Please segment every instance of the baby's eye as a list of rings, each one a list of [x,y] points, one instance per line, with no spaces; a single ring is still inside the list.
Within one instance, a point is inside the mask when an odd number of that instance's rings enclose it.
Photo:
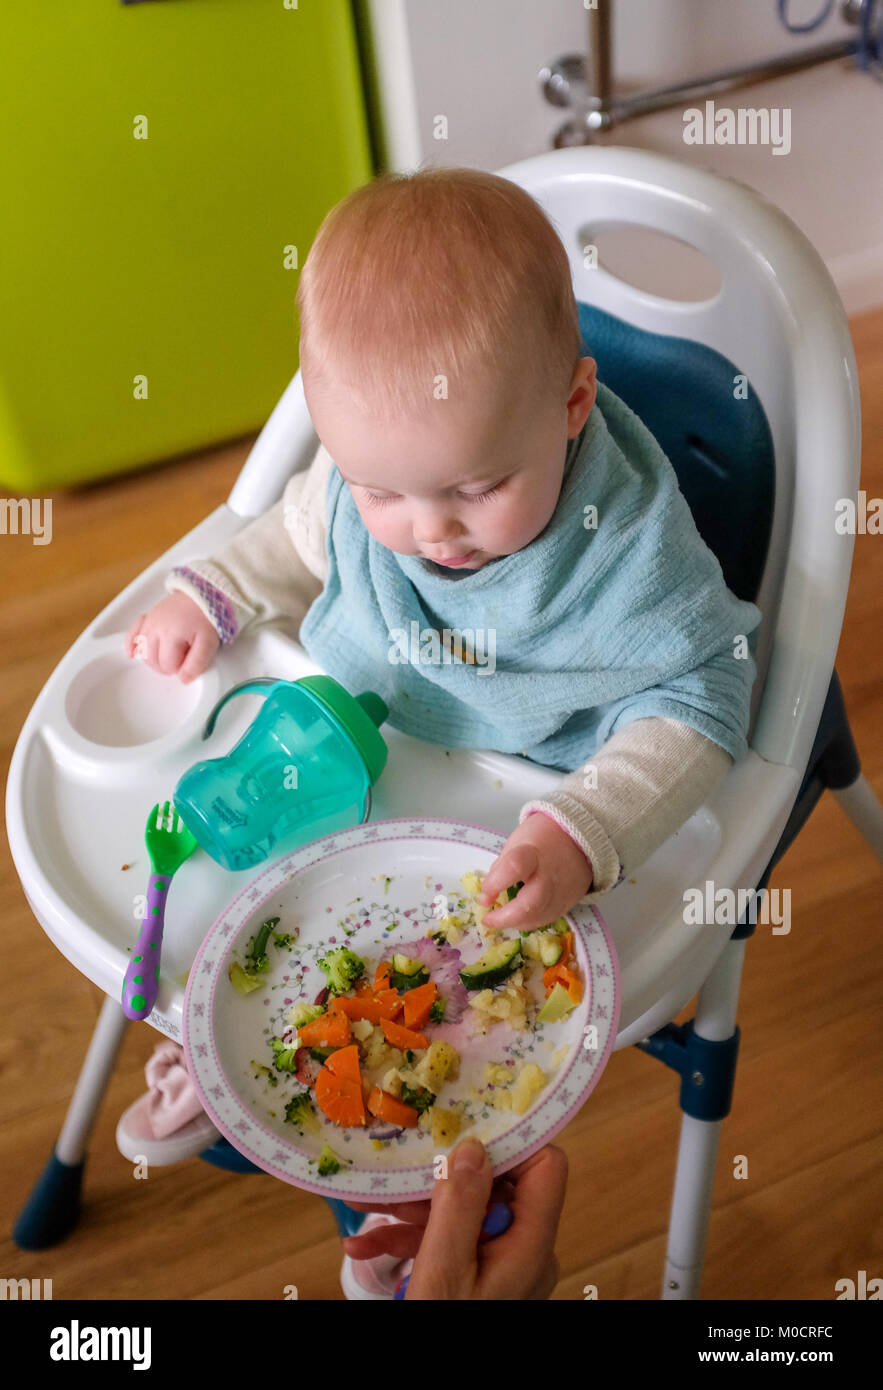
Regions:
[[[469,494],[463,493],[459,494],[468,501],[483,502],[489,499],[501,490],[502,483],[498,483],[492,487],[480,493],[475,493]]]
[[[396,500],[397,495],[393,494],[378,494],[365,491],[365,498],[373,505],[378,506],[382,506],[392,501]]]

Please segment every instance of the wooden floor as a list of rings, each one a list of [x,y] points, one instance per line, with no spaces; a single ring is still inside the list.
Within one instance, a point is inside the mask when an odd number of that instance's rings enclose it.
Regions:
[[[761,926],[747,948],[740,1012],[742,1044],[733,1108],[723,1130],[702,1296],[706,1299],[831,1299],[838,1278],[883,1275],[883,1085],[881,868],[831,796],[826,796],[772,877],[772,886],[791,889],[792,931],[777,938]],[[281,1299],[285,1284],[297,1284],[301,1300],[339,1299],[340,1244],[325,1202],[263,1175],[235,1177],[193,1160],[137,1180],[113,1143],[117,1116],[144,1088],[143,1065],[159,1035],[131,1026],[91,1145],[81,1226],[60,1246],[39,1254],[18,1251],[8,1233],[53,1146],[102,1000],[99,994],[58,952],[34,921],[4,841],[0,862],[4,930],[0,933],[2,1238],[3,1276],[52,1278],[55,1298]],[[51,546],[34,546],[28,536],[0,538],[0,726],[4,784],[15,739],[35,697],[77,635],[131,579],[225,499],[251,445],[246,441],[55,497]],[[615,1054],[588,1105],[559,1138],[571,1162],[568,1195],[557,1246],[562,1272],[555,1299],[580,1299],[589,1283],[607,1300],[658,1298],[679,1126],[676,1075],[634,1048]],[[859,535],[837,667],[865,773],[883,797],[883,536]],[[883,497],[883,312],[853,321],[864,413],[863,486],[869,497]],[[732,1176],[737,1154],[748,1157],[748,1180]]]

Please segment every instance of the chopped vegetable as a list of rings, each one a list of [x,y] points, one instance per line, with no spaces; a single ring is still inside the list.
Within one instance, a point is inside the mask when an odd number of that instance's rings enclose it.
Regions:
[[[364,973],[364,961],[346,946],[342,946],[333,950],[316,962],[326,975],[331,993],[337,995],[345,994]]]
[[[259,976],[249,975],[238,962],[232,961],[228,972],[229,980],[238,994],[245,996],[262,987],[263,982]]]
[[[353,1080],[346,1076],[337,1076],[326,1066],[320,1070],[315,1089],[316,1102],[325,1115],[334,1123],[341,1126],[367,1125],[365,1110],[361,1082]]]
[[[306,1089],[294,1096],[288,1103],[285,1110],[285,1120],[299,1128],[318,1133],[319,1129],[318,1119],[313,1108],[310,1090]]]
[[[337,1156],[327,1143],[324,1143],[320,1152],[317,1171],[320,1176],[331,1176],[340,1171],[340,1161]]]
[[[390,982],[393,987],[400,992],[406,992],[424,986],[429,980],[429,975],[423,961],[403,954],[394,954],[390,975]]]
[[[457,1137],[460,1131],[462,1121],[460,1115],[453,1110],[441,1108],[436,1106],[430,1111],[432,1140],[434,1144],[440,1147],[449,1147]]]
[[[446,1000],[440,997],[435,1000],[430,1010],[429,1021],[439,1023],[444,1021],[445,1016]]]
[[[555,986],[558,982],[564,986],[574,1004],[579,1003],[582,998],[582,984],[579,978],[569,966],[564,965],[559,963],[548,968],[543,975],[543,982],[548,996]]]
[[[289,1019],[292,1024],[299,1027],[321,1016],[325,1011],[322,1004],[310,1004],[305,1001],[300,1001],[294,1005],[289,1014]]]
[[[297,1068],[297,1053],[299,1049],[299,1043],[287,1044],[281,1039],[277,1037],[272,1037],[269,1042],[274,1054],[274,1066],[277,1071],[295,1072]]]
[[[536,1023],[541,1024],[556,1022],[572,1011],[576,1006],[563,984],[557,981],[537,1015]]]
[[[344,1014],[327,1012],[314,1020],[299,1027],[298,1031],[301,1041],[308,1046],[331,1046],[342,1047],[350,1041],[351,1032],[349,1020]]]
[[[436,1095],[426,1087],[420,1086],[412,1088],[402,1081],[401,1088],[401,1099],[405,1104],[414,1108],[419,1114],[435,1105]]]
[[[361,1084],[361,1076],[359,1062],[358,1047],[355,1043],[333,1051],[327,1059],[326,1066],[335,1076],[354,1081]]]
[[[371,1113],[384,1121],[408,1128],[413,1128],[417,1126],[419,1117],[417,1109],[401,1102],[390,1095],[379,1087],[375,1086],[370,1093],[368,1101],[368,1108]]]
[[[365,1019],[377,1025],[385,1018],[390,1020],[402,1011],[402,1000],[395,990],[386,990],[370,997],[336,997],[332,1003],[332,1011],[342,1013],[352,1020]]]
[[[404,1013],[403,1018],[404,1024],[408,1029],[420,1030],[429,1020],[431,1009],[437,995],[437,987],[433,982],[429,982],[406,993],[404,999]]]
[[[390,984],[391,962],[382,960],[376,968],[373,986],[374,992],[380,992],[390,988]]]
[[[270,934],[280,920],[277,916],[264,922],[257,932],[251,950],[246,955],[246,972],[262,974],[270,970],[270,963],[266,950]]]
[[[523,964],[520,939],[516,937],[490,947],[476,962],[459,972],[461,980],[467,990],[481,990],[492,988],[501,983],[517,970]]]
[[[408,1029],[394,1022],[383,1019],[380,1024],[386,1040],[392,1045],[398,1048],[416,1050],[429,1048],[429,1040],[419,1033]]]
[[[275,1086],[278,1084],[278,1079],[272,1072],[269,1067],[254,1060],[252,1060],[251,1064],[255,1078],[259,1079],[262,1074],[266,1076],[270,1085]]]

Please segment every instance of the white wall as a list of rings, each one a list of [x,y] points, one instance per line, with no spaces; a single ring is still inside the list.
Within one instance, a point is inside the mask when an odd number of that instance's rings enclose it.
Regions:
[[[686,146],[683,141],[683,107],[625,123],[600,141],[654,149],[749,184],[779,205],[803,230],[825,258],[849,313],[883,303],[883,85],[844,60],[717,97],[717,106],[790,107],[792,149],[786,157],[759,146]],[[565,53],[586,51],[589,20],[580,0],[374,0],[387,25],[398,18],[411,65],[411,114],[401,125],[413,125],[411,144],[403,144],[399,168],[422,162],[493,169],[551,147],[553,135],[568,113],[545,102],[537,79],[540,67]],[[791,37],[778,22],[775,0],[614,0],[613,67],[615,89],[625,92],[669,83],[856,33],[836,15],[817,34]],[[822,0],[791,0],[791,16],[798,22],[819,13]],[[447,117],[448,140],[433,139],[434,118]],[[401,75],[400,56],[389,63]]]

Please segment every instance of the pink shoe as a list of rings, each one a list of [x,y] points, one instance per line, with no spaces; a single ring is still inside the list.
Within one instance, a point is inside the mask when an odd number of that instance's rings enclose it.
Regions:
[[[351,1301],[368,1300],[393,1300],[396,1289],[401,1279],[410,1274],[414,1263],[413,1259],[384,1254],[368,1259],[357,1260],[345,1254],[341,1270],[341,1285],[346,1298]],[[373,1213],[368,1215],[356,1234],[360,1235],[386,1224],[400,1224],[395,1217],[380,1213]]]
[[[221,1136],[204,1111],[184,1062],[183,1048],[169,1040],[158,1044],[144,1068],[149,1090],[130,1106],[120,1118],[116,1132],[116,1142],[121,1153],[132,1162],[144,1161],[159,1166],[177,1162],[196,1155],[217,1141]]]

